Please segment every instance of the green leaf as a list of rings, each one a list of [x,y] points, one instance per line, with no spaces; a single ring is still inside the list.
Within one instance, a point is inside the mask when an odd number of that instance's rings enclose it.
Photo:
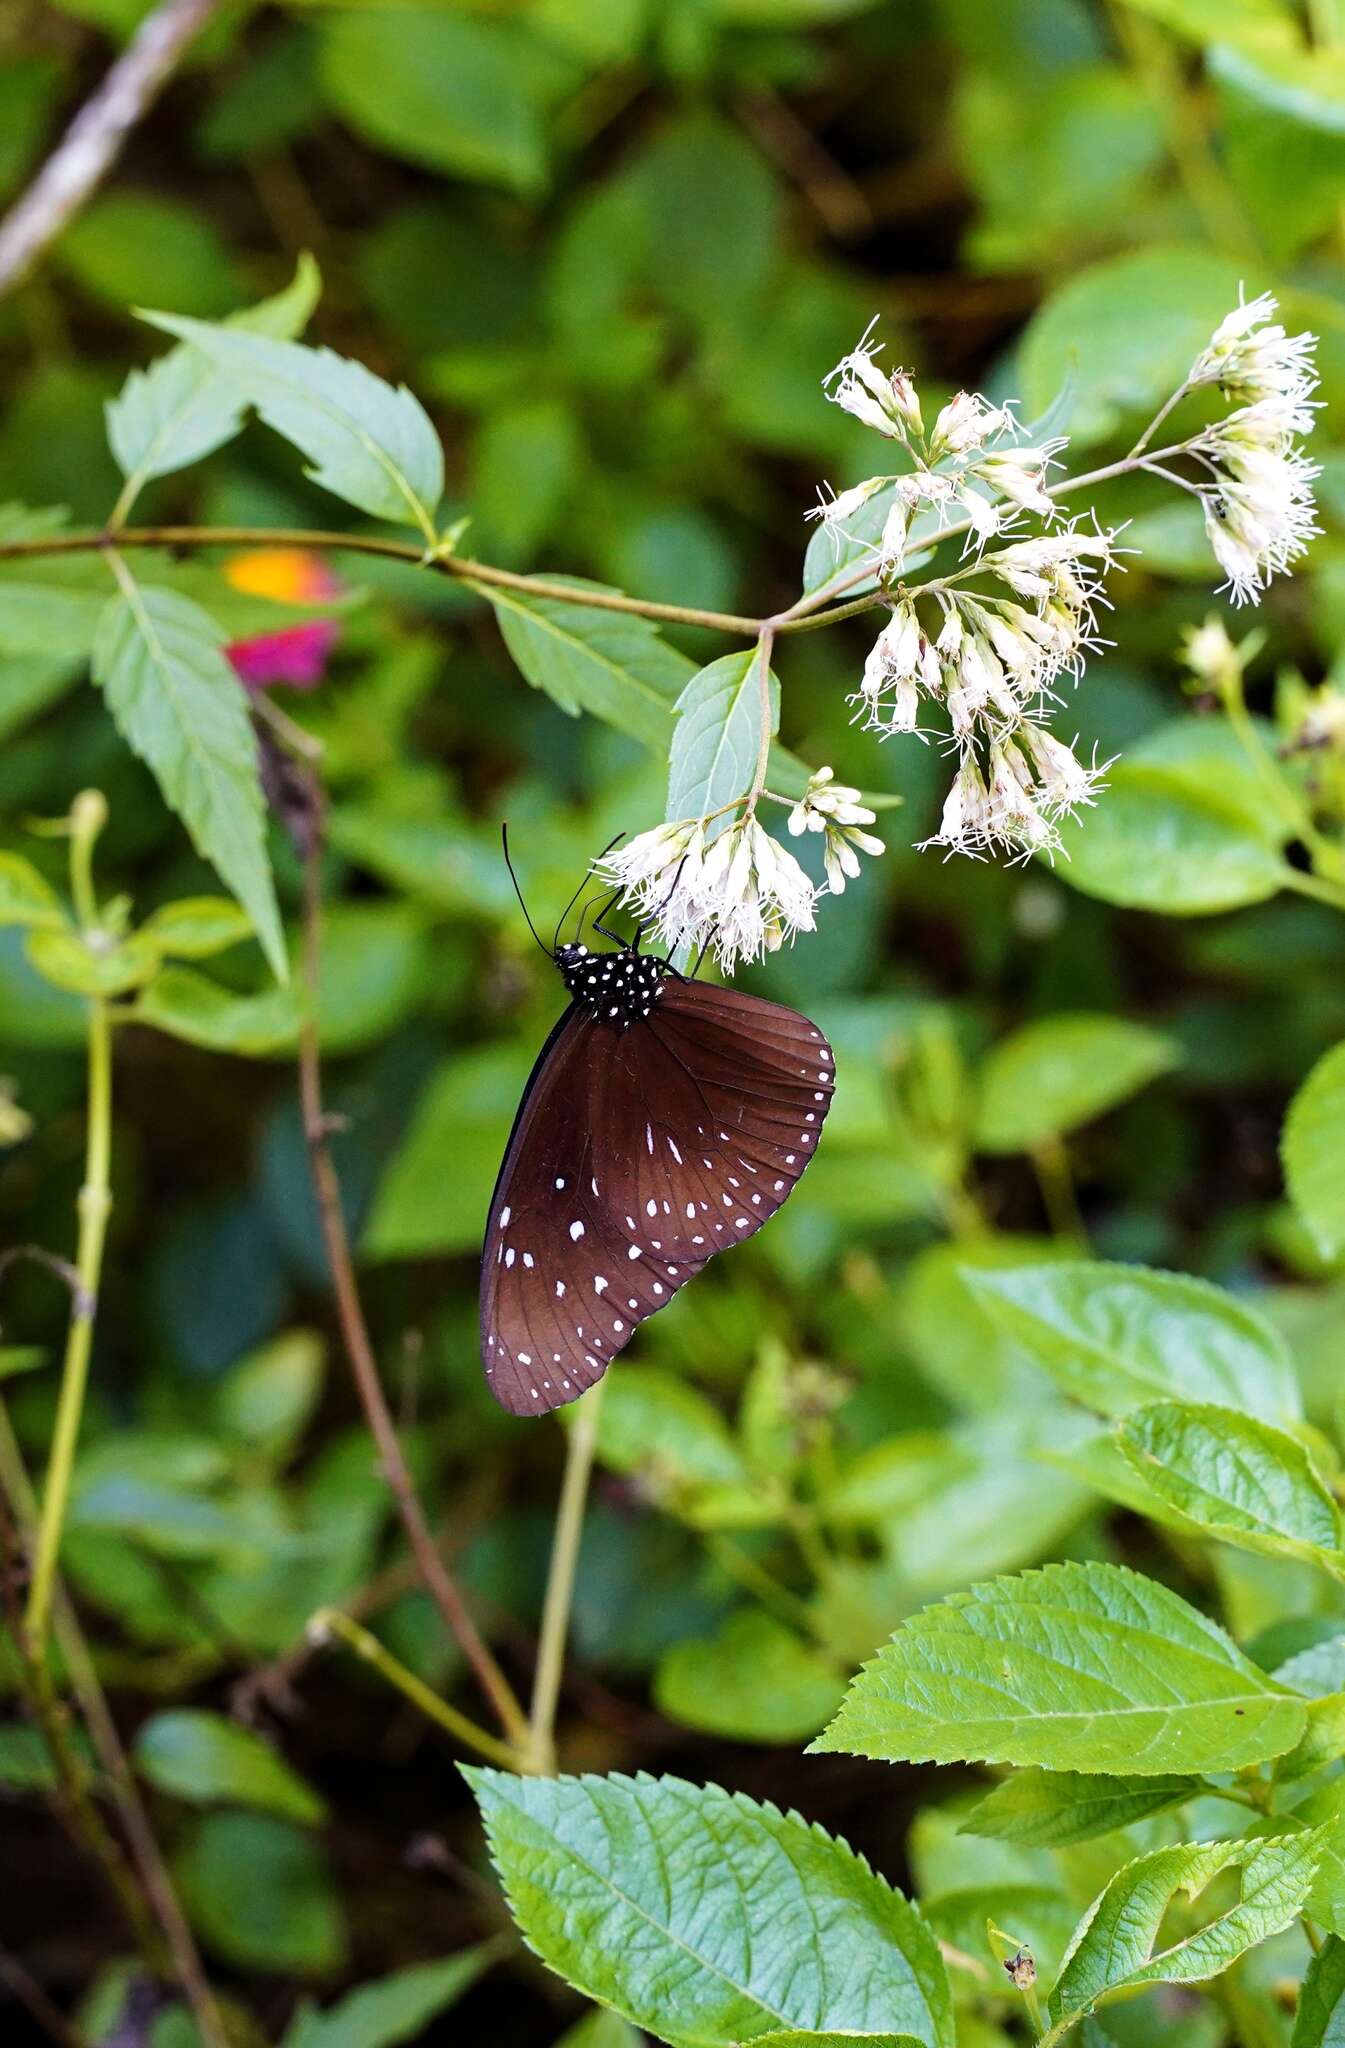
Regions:
[[[440,1961],[417,1964],[361,1986],[325,2010],[301,2009],[284,2037],[283,2048],[397,2048],[400,2043],[417,2040],[434,2019],[458,2001],[475,1984],[501,1954],[500,1942],[484,1942]]]
[[[762,726],[761,655],[755,647],[724,656],[697,672],[679,697],[671,745],[667,807],[667,819],[707,818],[750,789],[760,750]],[[779,728],[779,682],[772,673],[768,682],[771,735]]]
[[[1115,1998],[1151,1983],[1197,1983],[1219,1974],[1248,1949],[1289,1925],[1301,1910],[1311,1888],[1320,1854],[1320,1842],[1310,1831],[1285,1836],[1164,1848],[1143,1856],[1119,1871],[1083,1916],[1048,2002],[1051,2019],[1063,2026]],[[1194,1933],[1154,1952],[1165,1917],[1178,1892],[1194,1900],[1219,1873],[1235,1868],[1241,1872],[1240,1901]]]
[[[138,998],[133,1013],[136,1021],[208,1050],[233,1053],[244,1057],[261,1056],[292,1046],[297,1037],[300,1019],[299,1000],[291,987],[272,988],[255,995],[237,994],[189,968],[165,968]]]
[[[1151,1491],[1205,1531],[1246,1548],[1318,1561],[1322,1553],[1336,1553],[1340,1542],[1340,1521],[1334,1500],[1300,1441],[1261,1421],[1226,1408],[1163,1401],[1131,1412],[1118,1427],[1120,1449]]]
[[[1059,1847],[1094,1839],[1189,1801],[1204,1789],[1200,1778],[1172,1775],[1132,1778],[1030,1768],[1015,1772],[975,1806],[960,1825],[963,1834],[1042,1847]]]
[[[1260,902],[1279,892],[1288,870],[1275,845],[1253,829],[1239,807],[1214,785],[1197,792],[1180,774],[1154,762],[1133,759],[1118,764],[1097,807],[1061,832],[1065,856],[1056,873],[1080,892],[1116,905],[1170,915],[1204,916]]]
[[[442,448],[434,428],[419,401],[404,387],[392,387],[358,362],[319,348],[160,313],[145,313],[150,324],[179,337],[240,383],[262,420],[298,448],[308,461],[307,475],[335,495],[376,517],[417,527],[431,542],[435,537],[434,516],[444,491]]]
[[[1292,1100],[1282,1134],[1282,1159],[1289,1195],[1324,1258],[1333,1259],[1345,1246],[1345,1046],[1345,1042],[1331,1049],[1314,1066]]]
[[[300,1329],[286,1332],[234,1366],[219,1383],[214,1395],[213,1414],[219,1428],[235,1439],[277,1458],[286,1456],[300,1437],[321,1395],[327,1355],[323,1341],[315,1332]]]
[[[345,1946],[341,1910],[326,1858],[310,1833],[274,1816],[221,1811],[200,1820],[176,1860],[175,1873],[189,1913],[203,1941],[222,1960],[245,1969],[304,1975],[326,1973],[340,1966]]]
[[[1156,409],[1180,383],[1223,316],[1238,304],[1243,273],[1237,262],[1199,245],[1158,245],[1105,259],[1073,275],[1034,315],[1020,345],[1020,390],[1027,417],[1045,410],[1064,387],[1068,391],[1063,417],[1056,424],[1078,446],[1091,446]]]
[[[0,851],[0,925],[15,925],[33,928],[62,929],[67,923],[66,915],[57,895],[37,869],[19,855]]]
[[[1198,46],[1223,42],[1244,43],[1253,48],[1273,47],[1296,36],[1297,24],[1283,0],[1240,0],[1237,9],[1228,9],[1218,0],[1122,0],[1131,9],[1188,38]]]
[[[380,1184],[362,1248],[370,1258],[400,1258],[430,1253],[476,1251],[514,1113],[528,1074],[532,1051],[520,1044],[499,1043],[448,1059],[434,1073],[415,1107],[407,1134]],[[444,1159],[452,1156],[453,1172],[444,1172]]]
[[[527,681],[547,694],[572,717],[585,710],[658,752],[667,752],[673,730],[673,706],[692,672],[692,664],[668,645],[649,621],[615,612],[483,586],[474,586],[492,605],[508,650]],[[582,599],[582,585],[576,585],[577,599]]]
[[[226,1804],[274,1814],[306,1825],[316,1825],[327,1815],[324,1801],[260,1736],[220,1715],[199,1709],[162,1711],[143,1725],[136,1738],[133,1757],[141,1774],[159,1790],[194,1804]]]
[[[656,1493],[674,1503],[704,1487],[744,1485],[750,1476],[720,1412],[706,1396],[673,1373],[649,1367],[612,1376],[599,1413],[597,1456],[609,1467],[623,1473],[639,1472]]]
[[[210,957],[252,937],[252,925],[239,905],[227,898],[203,897],[181,899],[163,906],[147,919],[142,929],[163,956],[187,959]]]
[[[789,1628],[762,1609],[746,1608],[732,1614],[713,1637],[680,1641],[665,1654],[654,1677],[654,1701],[660,1712],[684,1725],[731,1740],[777,1744],[794,1743],[818,1732],[839,1708],[846,1686],[834,1665]]]
[[[6,590],[4,579],[0,577],[0,743],[29,725],[82,679],[82,663],[68,654],[29,653],[25,654],[8,654],[3,651]]]
[[[868,2044],[868,2048],[918,2048],[917,2038],[907,2034],[875,2033],[829,2030],[819,2032],[807,2030],[789,2030],[758,2037],[759,2041],[773,2048],[846,2048],[846,2044]]]
[[[129,992],[149,981],[158,971],[160,955],[151,937],[139,932],[119,941],[99,933],[86,936],[67,929],[36,929],[29,934],[24,948],[33,967],[54,986],[79,995],[109,997]]]
[[[41,1346],[0,1346],[0,1381],[24,1373],[42,1368],[48,1361],[49,1354]]]
[[[168,805],[181,817],[199,853],[210,861],[246,911],[268,960],[280,981],[288,972],[266,845],[265,811],[246,696],[223,651],[222,636],[211,617],[192,602],[168,590],[137,584],[123,565],[121,592],[108,602],[99,624],[92,655],[93,675],[125,740],[152,770]]]
[[[1117,1016],[1060,1013],[1026,1025],[990,1051],[981,1069],[979,1105],[974,1135],[978,1149],[994,1153],[1029,1151],[1104,1113],[1177,1064],[1181,1054],[1173,1040]]]
[[[1133,1266],[1091,1261],[1072,1261],[999,1272],[968,1272],[968,1285],[993,1321],[1081,1403],[1115,1416],[1157,1398],[1176,1396],[1244,1410],[1269,1420],[1295,1419],[1301,1410],[1292,1360],[1279,1333],[1246,1304],[1201,1279]]]
[[[368,141],[410,161],[452,175],[535,194],[544,181],[546,166],[544,133],[519,44],[503,26],[452,12],[413,7],[383,6],[371,11],[349,10],[325,31],[322,62],[325,85],[337,110]]]
[[[128,486],[122,497],[123,513],[147,481],[184,468],[216,450],[240,431],[249,403],[247,389],[184,342],[144,369],[132,370],[120,394],[106,406],[109,443]],[[316,263],[305,253],[290,285],[277,295],[229,318],[226,326],[289,340],[301,333],[316,304],[322,284]]]
[[[1163,1586],[1121,1566],[1068,1563],[972,1587],[914,1615],[859,1673],[836,1720],[810,1748],[897,1760],[948,1762],[967,1760],[1143,1776],[1239,1768],[1292,1749],[1305,1727],[1305,1709],[1246,1658],[1222,1629]]]
[[[555,2044],[553,2048],[645,2048],[645,2036],[634,2028],[620,2015],[608,2009],[594,2009],[565,2032]]]
[[[899,2028],[929,2048],[953,2048],[952,2004],[936,1942],[917,1910],[841,1841],[772,1806],[670,1777],[520,1778],[493,1771],[464,1769],[482,1811],[492,1856],[519,1926],[533,1951],[578,1989],[681,2048],[718,2048],[788,2030]]]
[[[1345,2048],[1345,1941],[1332,1934],[1319,1952],[1312,1958],[1300,1990],[1291,2048]]]

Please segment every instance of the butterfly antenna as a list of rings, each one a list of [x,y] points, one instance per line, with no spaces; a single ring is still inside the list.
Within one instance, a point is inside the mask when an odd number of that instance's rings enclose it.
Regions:
[[[504,859],[514,890],[530,932],[540,949],[550,958],[554,958],[554,949],[549,949],[538,933],[526,905],[510,855],[508,843],[508,829],[507,822],[503,822],[501,830]]]
[[[595,862],[591,862],[557,921],[555,933],[554,945],[558,946],[562,927],[567,918],[592,875]],[[607,844],[597,858],[599,861],[605,858],[625,836],[625,832],[618,832]]]

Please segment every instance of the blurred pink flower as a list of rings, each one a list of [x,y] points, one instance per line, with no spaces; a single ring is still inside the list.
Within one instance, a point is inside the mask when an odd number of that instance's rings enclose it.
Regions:
[[[323,681],[329,656],[340,635],[339,622],[329,619],[314,619],[229,644],[225,652],[245,688],[253,692],[275,684],[310,691]],[[301,548],[258,549],[232,558],[225,568],[226,579],[238,590],[284,602],[317,604],[335,600],[344,587],[319,556]]]

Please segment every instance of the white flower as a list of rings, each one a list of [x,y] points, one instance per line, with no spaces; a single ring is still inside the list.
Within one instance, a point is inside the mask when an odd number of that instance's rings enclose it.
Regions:
[[[802,798],[791,811],[788,823],[790,834],[797,836],[805,831],[824,832],[824,863],[831,894],[843,894],[847,878],[854,879],[860,874],[859,851],[876,857],[886,849],[883,841],[859,828],[875,821],[875,812],[860,801],[860,791],[834,782],[832,769],[828,766],[814,772]]]
[[[710,943],[724,971],[731,973],[739,958],[757,959],[800,931],[814,929],[817,889],[791,854],[771,838],[752,816],[732,820],[708,846],[703,821],[686,821],[654,829],[597,864],[597,871],[622,887],[622,902],[631,906],[671,953],[686,945],[696,951]]]
[[[858,514],[870,498],[889,483],[891,479],[876,475],[829,498],[823,497],[817,506],[810,509],[805,515],[807,519],[820,521],[824,530],[835,540],[846,538],[846,523]]]
[[[1084,765],[1070,747],[1040,726],[1025,721],[1018,736],[1020,743],[1026,750],[1037,776],[1041,799],[1051,817],[1071,815],[1079,808],[1094,803],[1109,763]]]
[[[969,752],[964,754],[944,804],[938,832],[922,844],[918,851],[935,845],[976,858],[992,844],[990,799],[974,755]]]
[[[866,728],[886,733],[916,731],[922,683],[929,689],[931,680],[937,689],[940,665],[929,648],[912,605],[908,602],[898,604],[867,655],[859,691],[851,701],[859,703]]]
[[[1241,404],[1254,404],[1269,397],[1284,400],[1301,409],[1317,385],[1313,355],[1317,338],[1307,331],[1291,337],[1273,317],[1279,308],[1274,295],[1267,293],[1240,305],[1226,316],[1190,371],[1190,384],[1216,383],[1225,396]]]
[[[856,347],[823,379],[823,389],[833,402],[884,436],[905,441],[912,435],[921,436],[923,428],[918,397],[912,379],[902,370],[884,374],[874,359],[880,345],[870,342],[874,322]]]
[[[1232,673],[1240,674],[1242,666],[1241,652],[1231,639],[1221,617],[1212,612],[1199,627],[1188,626],[1182,629],[1181,657],[1198,679],[1207,685],[1218,685]]]
[[[1274,575],[1287,572],[1306,550],[1308,539],[1319,532],[1310,485],[1318,469],[1300,458],[1266,456],[1253,470],[1245,462],[1225,479],[1200,491],[1207,535],[1235,604],[1258,601]]]
[[[1036,448],[1008,448],[984,453],[974,465],[974,472],[1021,509],[1033,511],[1045,517],[1053,516],[1057,508],[1045,489],[1046,472],[1056,452],[1067,444],[1062,437],[1051,440]]]
[[[936,461],[945,456],[961,456],[982,448],[990,438],[1010,430],[1014,424],[1010,412],[1005,408],[992,406],[982,395],[960,391],[941,410],[936,419],[929,447],[930,461]]]

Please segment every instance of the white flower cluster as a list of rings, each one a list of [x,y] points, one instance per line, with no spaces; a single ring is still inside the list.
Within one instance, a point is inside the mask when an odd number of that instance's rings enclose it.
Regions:
[[[685,946],[695,953],[710,945],[723,971],[731,973],[740,959],[754,960],[814,926],[818,889],[791,853],[770,836],[751,814],[731,820],[711,840],[705,820],[684,820],[654,828],[598,862],[594,871],[621,888],[622,902],[634,908],[641,923],[657,936],[670,954]]]
[[[1316,337],[1308,333],[1290,336],[1274,318],[1278,302],[1265,294],[1229,313],[1191,369],[1187,387],[1216,386],[1237,408],[1191,443],[1191,453],[1210,473],[1211,481],[1197,486],[1210,542],[1235,603],[1258,602],[1273,576],[1288,571],[1317,531],[1311,485],[1320,472],[1297,444],[1313,427],[1314,356]]]
[[[912,595],[901,596],[867,658],[856,701],[866,726],[883,734],[918,731],[923,708],[939,705],[962,757],[935,843],[967,853],[996,848],[1024,855],[1058,845],[1058,820],[1093,798],[1101,771],[1084,765],[1041,724],[1061,674],[1079,675],[1087,654],[1099,644],[1097,621],[1102,579],[1115,560],[1112,534],[1074,524],[981,554],[975,575],[993,588],[970,590],[948,583],[922,602],[939,607],[939,626],[928,632]]]
[[[905,370],[886,372],[879,365],[871,326],[859,343],[824,379],[824,389],[832,401],[886,438],[901,443],[913,466],[898,474],[872,477],[819,505],[812,514],[836,538],[847,537],[848,523],[879,491],[890,491],[891,503],[877,548],[880,574],[892,573],[904,555],[911,520],[922,507],[933,511],[941,523],[960,518],[967,522],[969,545],[981,546],[1014,524],[1025,510],[1048,518],[1055,509],[1044,484],[1047,471],[1064,441],[1055,437],[1034,447],[1000,444],[1017,429],[1011,411],[975,393],[960,391],[939,411],[932,430],[926,431],[915,383]]]
[[[807,831],[824,834],[824,864],[830,894],[843,894],[847,878],[856,879],[860,872],[859,852],[875,856],[885,852],[884,842],[861,828],[875,822],[875,812],[860,801],[860,790],[834,782],[832,767],[826,766],[814,772],[801,799],[793,806],[788,820],[789,832],[796,837]]]

